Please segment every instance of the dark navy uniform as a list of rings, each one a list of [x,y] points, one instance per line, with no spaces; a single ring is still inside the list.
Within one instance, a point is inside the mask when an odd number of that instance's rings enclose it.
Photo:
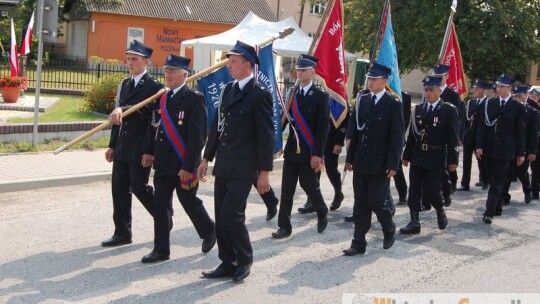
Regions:
[[[476,144],[476,137],[477,127],[480,122],[480,117],[482,116],[483,104],[487,99],[487,97],[482,98],[475,98],[468,101],[467,106],[466,124],[463,142],[463,172],[461,180],[461,185],[464,190],[468,190],[470,185],[471,176],[472,158]],[[480,174],[480,182],[485,182],[487,185],[487,168],[485,168],[485,163],[481,160],[477,160]]]
[[[295,126],[290,126],[290,128],[295,128],[299,138],[297,139],[291,129],[284,150],[284,159],[282,179],[282,188],[281,199],[278,218],[278,226],[290,235],[292,230],[291,219],[290,221],[294,195],[298,181],[305,192],[317,213],[319,220],[326,219],[328,209],[325,203],[320,190],[317,174],[311,167],[310,162],[312,156],[324,157],[324,150],[328,136],[330,126],[329,117],[329,97],[327,93],[323,92],[312,83],[310,87],[302,94],[303,89],[298,89],[297,93],[295,97],[298,101],[298,108],[306,123],[313,135],[314,139],[314,146],[312,152],[298,130],[298,122],[294,122]],[[297,142],[299,145],[300,151],[297,151]]]
[[[132,193],[136,196],[150,214],[153,214],[153,188],[148,184],[151,167],[142,167],[141,162],[142,155],[148,150],[151,145],[145,141],[145,135],[151,119],[151,108],[147,106],[122,119],[122,125],[112,125],[111,136],[108,147],[114,149],[113,157],[114,159],[112,176],[113,218],[115,226],[114,236],[131,239],[131,215]],[[121,84],[119,105],[124,111],[155,94],[162,88],[161,84],[146,72],[134,87],[130,89],[131,78],[124,79]]]
[[[387,170],[398,171],[402,149],[404,142],[404,130],[402,106],[398,99],[383,91],[384,92],[376,103],[372,101],[375,95],[367,94],[359,98],[351,116],[351,123],[355,126],[347,154],[347,162],[353,165],[354,208],[353,216],[355,224],[354,238],[350,247],[364,251],[367,244],[365,236],[370,229],[372,212],[376,214],[378,220],[381,224],[385,238],[393,237],[395,230],[395,225],[393,221],[391,212],[386,204],[386,200],[389,190],[389,179],[387,175]]]
[[[399,199],[399,204],[406,204],[407,200],[407,194],[408,188],[403,169],[401,162],[400,162],[398,170],[395,176],[393,177],[395,186],[398,193]],[[408,127],[410,123],[411,107],[411,96],[406,92],[402,92],[402,104],[403,110],[404,132],[406,132]]]
[[[150,127],[147,135],[151,141],[155,138],[154,163],[154,185],[155,189],[154,200],[155,204],[154,213],[154,251],[162,255],[169,255],[170,251],[169,231],[172,226],[172,217],[170,205],[174,189],[184,210],[191,220],[200,238],[205,239],[213,238],[214,232],[214,225],[201,201],[197,196],[198,183],[189,189],[188,187],[182,187],[178,173],[182,170],[196,175],[196,169],[201,161],[201,153],[206,141],[207,129],[207,114],[206,103],[203,95],[188,88],[186,84],[176,91],[168,91],[166,103],[167,111],[172,120],[173,125],[185,144],[186,153],[182,162],[178,156],[165,132],[162,119],[157,129]],[[156,108],[153,116],[159,121],[161,114],[160,103],[156,102]]]
[[[455,106],[457,110],[458,115],[459,127],[459,138],[460,142],[463,142],[466,124],[466,111],[464,102],[461,99],[458,92],[447,86],[442,92],[440,97],[445,103],[449,103]],[[458,178],[457,174],[457,170],[452,172],[445,170],[443,178],[442,187],[442,192],[447,201],[449,196],[455,191],[457,183]]]
[[[224,89],[223,98],[212,124],[207,144],[204,153],[204,158],[211,162],[216,157],[213,173],[215,177],[215,209],[216,231],[219,253],[219,257],[226,266],[232,268],[233,262],[237,262],[238,266],[248,266],[253,262],[253,253],[248,232],[245,223],[245,212],[247,201],[253,182],[258,176],[260,171],[271,171],[273,167],[273,153],[274,137],[272,96],[264,87],[251,78],[242,89],[230,82]],[[220,127],[218,131],[218,120]]]
[[[340,206],[342,201],[344,198],[342,191],[341,175],[338,167],[339,155],[333,152],[335,145],[343,147],[345,144],[345,140],[349,118],[348,111],[346,109],[345,117],[337,127],[330,120],[330,127],[324,151],[325,170],[329,180],[334,189],[334,198],[331,205],[331,210],[336,210]]]
[[[538,139],[538,119],[539,113],[535,108],[525,103],[525,155],[526,157],[523,163],[518,167],[514,161],[510,166],[501,196],[501,203],[505,205],[509,204],[511,199],[509,192],[510,185],[515,176],[521,182],[525,200],[526,203],[530,203],[532,196],[532,192],[531,183],[528,171],[529,165],[528,155],[537,155]],[[515,94],[526,94],[529,87],[527,86],[518,86],[514,93]]]
[[[502,104],[502,98],[496,97],[488,100],[482,113],[481,124],[479,122],[476,143],[476,149],[482,149],[482,159],[486,162],[489,173],[488,172],[490,186],[486,203],[486,210],[484,214],[484,222],[490,224],[494,215],[500,215],[502,211],[500,198],[502,193],[505,180],[509,169],[510,163],[518,157],[523,157],[525,154],[525,107],[520,103],[511,97]],[[508,81],[509,85],[513,82]]]

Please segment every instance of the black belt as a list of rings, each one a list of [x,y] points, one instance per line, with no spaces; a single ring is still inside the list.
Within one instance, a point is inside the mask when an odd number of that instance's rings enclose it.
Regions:
[[[441,150],[445,149],[445,145],[434,145],[424,144],[420,143],[422,144],[417,144],[417,147],[420,149],[424,151],[433,150]]]

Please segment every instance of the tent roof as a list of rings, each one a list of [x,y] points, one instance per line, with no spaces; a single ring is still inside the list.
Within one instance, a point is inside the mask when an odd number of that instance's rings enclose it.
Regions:
[[[292,57],[296,57],[303,53],[307,53],[312,42],[312,38],[303,32],[292,17],[276,22],[265,21],[250,11],[242,21],[232,29],[216,35],[188,40],[182,42],[182,47],[187,47],[202,46],[208,49],[225,50],[229,50],[235,45],[237,40],[253,45],[259,43],[272,36],[277,36],[279,32],[290,27],[296,29],[293,33],[285,38],[274,41],[273,48],[280,56]]]

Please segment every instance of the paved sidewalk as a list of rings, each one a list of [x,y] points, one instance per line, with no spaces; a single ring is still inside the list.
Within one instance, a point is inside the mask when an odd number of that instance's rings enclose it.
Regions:
[[[65,151],[56,155],[50,152],[7,154],[0,154],[0,193],[5,192],[17,191],[48,187],[63,186],[96,181],[110,179],[112,167],[112,163],[106,162],[104,157],[105,149],[101,149],[93,151]]]

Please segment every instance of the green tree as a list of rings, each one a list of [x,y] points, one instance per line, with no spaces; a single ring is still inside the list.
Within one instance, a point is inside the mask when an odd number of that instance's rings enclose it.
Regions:
[[[494,79],[503,72],[523,80],[530,62],[540,62],[540,39],[538,39],[536,30],[540,28],[540,2],[533,0],[460,0],[454,18],[464,63],[465,72],[471,79],[478,78]],[[404,73],[416,68],[429,69],[437,62],[450,11],[451,0],[409,0],[407,1],[392,1],[392,20],[396,41],[400,70]],[[348,51],[370,53],[373,48],[383,7],[384,1],[368,0],[345,0],[345,45]]]

